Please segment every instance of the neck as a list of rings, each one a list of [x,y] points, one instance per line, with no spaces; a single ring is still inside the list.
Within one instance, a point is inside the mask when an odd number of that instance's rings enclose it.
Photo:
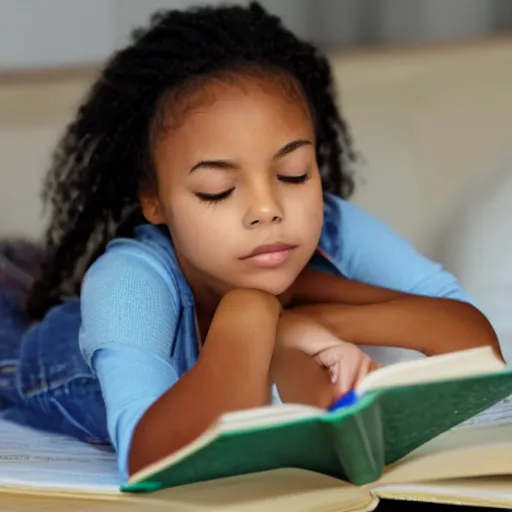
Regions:
[[[193,282],[189,281],[194,297],[195,309],[199,332],[198,334],[201,340],[201,345],[205,341],[212,321],[220,301],[221,297],[209,288],[203,285],[195,285]]]
[[[208,283],[208,277],[203,275],[199,270],[191,267],[182,259],[180,254],[176,251],[178,262],[181,270],[187,282],[191,289],[194,299],[195,310],[198,322],[202,341],[205,339],[210,325],[223,294],[219,292],[216,288]]]

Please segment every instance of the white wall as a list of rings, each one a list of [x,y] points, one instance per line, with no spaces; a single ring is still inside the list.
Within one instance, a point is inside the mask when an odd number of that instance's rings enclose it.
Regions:
[[[115,19],[112,2],[107,0],[0,0],[0,70],[29,68],[52,67],[82,63],[94,63],[103,59],[111,52],[114,45],[114,36],[112,28]]]
[[[108,0],[112,3],[116,16],[114,29],[115,37],[115,41],[118,48],[128,43],[131,31],[136,27],[145,25],[148,21],[151,15],[156,11],[164,9],[181,9],[196,5],[208,4],[211,5],[227,3],[247,3],[247,1],[239,0],[227,0],[227,2],[222,0],[207,0],[203,1],[199,0]]]
[[[161,9],[179,9],[189,7],[193,5],[203,5],[239,4],[243,5],[248,4],[251,0],[132,0],[110,0],[113,4],[116,15],[115,36],[117,45],[121,46],[127,43],[131,32],[136,26],[144,25],[154,12]],[[311,22],[313,3],[309,0],[259,0],[265,8],[283,18],[289,28],[302,37],[310,37],[313,33],[313,26]]]
[[[0,0],[0,70],[70,66],[101,62],[116,49],[127,42],[130,32],[134,26],[145,24],[155,10],[163,8],[181,8],[196,4],[197,0],[30,0]],[[210,4],[221,3],[221,0],[209,0]]]
[[[380,20],[377,27],[378,37],[383,40],[406,41],[414,40],[431,41],[440,41],[461,38],[470,38],[486,32],[494,24],[495,8],[494,2],[487,0],[420,0],[415,2],[410,0],[378,0],[376,7],[376,18]]]
[[[159,9],[184,8],[192,5],[229,3],[248,4],[248,0],[0,0],[0,70],[39,67],[54,67],[85,64],[104,60],[116,49],[126,44],[133,28],[146,24],[151,14]],[[288,27],[301,37],[325,44],[352,43],[356,41],[435,41],[458,38],[469,38],[487,33],[497,24],[498,7],[503,6],[503,0],[424,0],[414,2],[407,0],[380,0],[371,3],[355,0],[259,0],[268,10],[282,17]],[[501,15],[506,27],[511,25],[510,15]]]
[[[227,3],[223,0],[30,0],[0,0],[0,70],[18,70],[22,69],[85,65],[102,61],[118,48],[127,44],[132,29],[147,23],[152,13],[161,9],[179,9],[207,3],[211,5]],[[309,0],[261,0],[262,5],[286,19],[289,26],[298,34],[307,36],[311,26],[308,13]],[[248,4],[249,0],[228,0],[228,3]]]

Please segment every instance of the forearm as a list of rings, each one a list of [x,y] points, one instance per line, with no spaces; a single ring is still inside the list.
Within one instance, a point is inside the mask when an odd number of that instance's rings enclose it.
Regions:
[[[386,346],[413,349],[430,356],[470,348],[489,345],[495,347],[499,352],[499,344],[495,333],[489,322],[481,312],[469,304],[453,300],[406,295],[382,303],[357,306],[352,305],[326,304],[314,306],[303,306],[297,309],[304,314],[313,314],[316,320],[322,323],[340,338],[358,345]]]
[[[221,302],[209,330],[207,340],[196,365],[147,410],[135,430],[129,454],[129,469],[130,475],[153,462],[176,451],[195,439],[222,414],[227,412],[265,405],[270,402],[270,365],[274,348],[277,324],[280,308],[276,298],[268,298],[257,292],[239,290],[231,292]]]
[[[306,268],[298,277],[291,290],[291,306],[319,304],[331,304],[362,305],[377,304],[408,295],[401,292],[371,285],[352,280],[341,276],[329,274]]]
[[[331,382],[328,370],[320,365],[310,356],[297,348],[285,347],[275,351],[271,367],[272,380],[277,386],[281,398],[283,402],[304,404],[324,408],[328,408],[336,397],[335,388]]]

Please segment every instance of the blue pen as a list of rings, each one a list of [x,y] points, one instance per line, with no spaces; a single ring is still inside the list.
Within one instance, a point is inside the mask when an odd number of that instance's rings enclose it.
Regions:
[[[357,399],[357,395],[355,390],[351,390],[333,403],[328,410],[330,412],[336,411],[342,408],[347,407],[356,403]]]

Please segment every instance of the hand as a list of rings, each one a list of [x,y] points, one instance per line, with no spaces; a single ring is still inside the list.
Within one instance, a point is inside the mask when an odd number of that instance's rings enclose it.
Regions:
[[[314,356],[315,360],[321,365],[329,370],[332,384],[334,385],[339,396],[341,396],[355,387],[370,373],[383,366],[374,361],[356,345],[346,342],[340,341],[338,345],[332,346],[323,350]]]
[[[283,312],[278,323],[277,345],[281,347],[295,348],[309,355],[320,365],[329,371],[331,382],[335,388],[335,393],[338,397],[347,392],[360,382],[367,374],[379,368],[379,364],[375,362],[357,346],[337,338],[333,333],[310,317],[303,316],[292,311],[288,310]]]

